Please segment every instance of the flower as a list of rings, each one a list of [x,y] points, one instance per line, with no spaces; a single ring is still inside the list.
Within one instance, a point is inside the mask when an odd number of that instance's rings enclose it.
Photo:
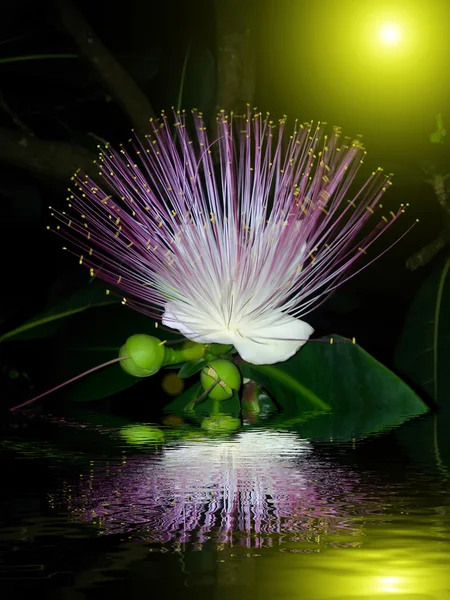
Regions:
[[[310,337],[314,329],[301,319],[352,275],[348,271],[386,227],[404,211],[392,212],[392,219],[380,218],[364,240],[355,241],[391,181],[378,168],[354,194],[348,191],[365,153],[359,140],[342,139],[337,126],[326,136],[324,124],[295,123],[291,132],[287,134],[285,117],[276,123],[258,113],[241,116],[220,112],[217,119],[217,136],[209,140],[201,113],[193,111],[193,135],[185,113],[175,113],[173,127],[166,115],[151,121],[151,133],[142,140],[136,135],[131,141],[132,150],[105,148],[100,150],[99,174],[102,186],[80,173],[74,176],[75,190],[69,194],[69,213],[51,213],[61,221],[57,229],[83,250],[79,261],[91,269],[91,274],[119,287],[126,295],[123,301],[196,342],[232,344],[243,359],[254,364],[269,364],[289,359]]]

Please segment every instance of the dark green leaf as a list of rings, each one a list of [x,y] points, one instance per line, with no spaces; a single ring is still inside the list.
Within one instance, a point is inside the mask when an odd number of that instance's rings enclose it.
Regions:
[[[395,431],[395,435],[401,445],[402,448],[406,448],[413,464],[420,464],[423,471],[430,475],[435,471],[439,473],[441,477],[441,481],[447,485],[450,481],[450,441],[448,433],[450,428],[450,410],[443,410],[436,413],[427,415],[425,417],[413,420]]]
[[[79,58],[77,54],[36,54],[32,55],[28,55],[5,57],[0,57],[0,64],[5,64],[15,62],[31,61],[35,60],[62,59],[75,59]]]
[[[280,363],[273,365],[256,365],[244,363],[240,366],[244,377],[254,380],[270,393],[280,405],[284,411],[297,413],[300,410],[304,410],[313,408],[317,410],[326,411],[332,410],[330,405],[323,399],[318,396],[304,384],[300,377],[299,365],[301,361],[299,354],[284,363]],[[302,353],[307,349],[305,348]]]
[[[200,382],[198,382],[186,390],[181,394],[173,399],[173,400],[164,407],[164,411],[170,413],[181,415],[186,414],[185,409],[197,398],[201,395],[203,391]]]
[[[450,258],[448,258],[424,281],[414,298],[406,318],[400,341],[397,348],[395,360],[399,370],[407,376],[425,392],[429,398],[433,400],[439,405],[450,406]]]
[[[110,305],[118,302],[118,299],[112,296],[107,296],[104,284],[97,280],[93,281],[63,300],[36,315],[31,319],[18,327],[0,336],[0,342],[12,340],[22,340],[39,339],[54,334],[58,328],[62,320],[85,311],[90,308]]]
[[[205,358],[199,358],[199,359],[187,362],[182,366],[178,373],[178,377],[182,379],[186,379],[192,376],[202,370],[204,366],[208,364]]]
[[[272,396],[282,409],[284,418],[295,418],[302,414],[317,411],[317,416],[306,421],[301,430],[303,435],[318,438],[348,440],[356,436],[363,436],[388,429],[427,411],[427,407],[420,399],[403,381],[373,358],[359,346],[344,338],[333,336],[334,343],[308,342],[298,354],[284,363],[268,366],[242,365],[243,374],[261,384]]]
[[[132,376],[124,372],[119,364],[113,364],[84,377],[71,384],[64,389],[64,398],[78,402],[89,402],[109,397],[132,386],[141,381],[141,379]],[[59,377],[62,381],[67,380],[76,375],[84,372],[96,366],[113,359],[117,356],[117,352],[106,350],[85,355],[67,352],[64,356],[67,360],[67,364],[61,364],[57,371]],[[100,353],[102,357],[98,363]]]

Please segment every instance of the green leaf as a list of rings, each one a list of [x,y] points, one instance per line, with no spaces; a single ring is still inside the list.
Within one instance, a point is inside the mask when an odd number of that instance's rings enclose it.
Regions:
[[[278,402],[283,397],[283,409],[285,404],[290,405],[294,398],[295,405],[299,400],[302,405],[310,405],[315,408],[320,410],[327,411],[331,409],[330,405],[319,397],[311,390],[298,380],[294,374],[291,374],[293,363],[297,361],[292,360],[275,365],[252,365],[248,363],[241,365],[242,371],[245,377],[255,380],[271,393],[272,393]]]
[[[64,388],[63,394],[65,398],[71,401],[82,402],[90,402],[108,397],[127,389],[143,380],[140,378],[134,377],[126,373],[118,363],[106,367],[82,378]],[[66,363],[61,365],[57,370],[59,381],[65,381],[98,365],[113,359],[117,356],[117,352],[108,350],[101,350],[102,359],[100,361],[98,352],[83,355],[69,352],[65,353]]]
[[[168,404],[164,408],[164,412],[169,413],[180,415],[186,415],[185,409],[197,398],[204,392],[200,383],[198,382],[183,392],[183,393],[176,397]]]
[[[187,362],[182,366],[178,373],[178,377],[181,379],[186,379],[192,376],[202,370],[207,363],[206,359],[202,357],[202,358]]]
[[[267,366],[257,366],[244,363],[241,367],[244,376],[253,379],[267,390],[282,409],[283,418],[295,418],[302,414],[317,410],[317,416],[301,424],[302,435],[318,438],[348,440],[389,429],[427,411],[427,407],[405,383],[356,344],[339,336],[332,336],[334,343],[309,342],[292,358],[284,363]]]
[[[424,391],[427,396],[437,404],[443,406],[450,406],[450,275],[450,258],[448,258],[424,281],[415,296],[407,314],[401,337],[396,351],[395,362],[399,370]]]
[[[443,410],[426,416],[425,418],[415,419],[395,431],[395,436],[402,448],[407,450],[412,464],[420,464],[423,471],[429,476],[433,476],[433,471],[439,473],[441,482],[448,486],[450,482],[450,446],[448,433],[450,428],[450,410]]]
[[[37,339],[52,335],[57,331],[63,320],[94,307],[105,306],[118,303],[118,299],[114,297],[106,295],[106,288],[104,284],[98,280],[94,280],[85,286],[61,301],[39,313],[32,318],[13,330],[7,332],[0,336],[0,342],[15,340],[13,341]]]
[[[16,62],[32,61],[37,60],[70,59],[77,59],[80,57],[76,54],[37,54],[33,55],[24,55],[20,56],[4,57],[0,58],[0,64],[6,64]]]

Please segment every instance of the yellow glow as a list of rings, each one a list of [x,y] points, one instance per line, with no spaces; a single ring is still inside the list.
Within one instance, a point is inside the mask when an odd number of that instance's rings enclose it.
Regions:
[[[393,46],[400,42],[402,35],[401,29],[397,24],[393,23],[385,23],[380,27],[379,32],[379,38],[383,44]]]
[[[163,378],[162,383],[162,387],[165,393],[169,395],[174,396],[179,395],[183,391],[184,387],[184,381],[178,377],[176,373],[169,373]]]
[[[399,577],[391,576],[379,577],[378,589],[380,592],[391,593],[398,593],[403,591],[402,587],[403,579]]]

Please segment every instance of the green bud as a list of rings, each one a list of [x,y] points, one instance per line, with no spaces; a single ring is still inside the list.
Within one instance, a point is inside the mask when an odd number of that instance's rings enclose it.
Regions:
[[[155,426],[135,424],[131,425],[128,425],[121,428],[119,434],[128,444],[138,446],[164,443],[164,435],[162,431]]]
[[[126,356],[130,357],[119,362],[124,371],[133,376],[138,377],[147,377],[152,375],[159,371],[164,363],[165,351],[165,347],[159,339],[145,334],[136,334],[129,337],[126,342],[121,348],[119,352],[120,357]]]
[[[217,359],[209,363],[201,372],[201,383],[204,390],[207,390],[219,378],[219,383],[209,392],[209,397],[214,400],[222,401],[231,398],[235,390],[239,390],[241,383],[241,378],[240,371],[234,363],[224,359]]]
[[[212,361],[216,358],[221,355],[227,354],[229,352],[233,349],[233,345],[217,344],[212,344],[208,346],[207,347],[207,355]]]
[[[240,427],[241,423],[239,419],[232,417],[228,415],[221,414],[217,414],[209,417],[206,417],[202,420],[201,427],[203,429],[209,433],[222,433],[231,432],[236,430]]]

